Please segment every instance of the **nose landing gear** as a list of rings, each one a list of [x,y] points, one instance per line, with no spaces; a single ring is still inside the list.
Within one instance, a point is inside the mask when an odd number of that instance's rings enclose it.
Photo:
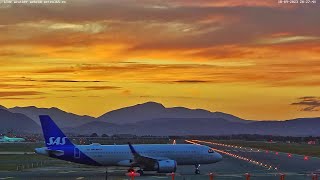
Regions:
[[[136,172],[133,168],[129,168],[128,171],[128,173],[139,173],[141,177],[143,175],[144,173],[143,169],[138,169]]]
[[[200,174],[200,168],[199,170],[200,164],[196,164],[195,167],[195,174]]]

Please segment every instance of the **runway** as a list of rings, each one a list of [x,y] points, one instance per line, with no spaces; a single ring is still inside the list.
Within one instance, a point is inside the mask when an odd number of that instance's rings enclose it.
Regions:
[[[253,148],[243,147],[217,143],[210,141],[206,141],[192,140],[191,142],[209,146],[223,155],[224,158],[223,163],[227,157],[235,159],[239,162],[242,161],[252,165],[257,166],[253,169],[261,168],[265,169],[264,171],[272,172],[278,174],[285,174],[286,176],[290,176],[290,178],[307,179],[312,179],[310,176],[315,172],[319,172],[320,166],[320,158],[315,157],[311,157],[300,155],[288,153],[278,152]],[[255,172],[251,169],[247,169],[247,172],[254,174]]]
[[[314,170],[320,169],[320,159],[311,157],[307,159],[303,156],[295,155],[293,154],[289,155],[285,153],[268,152],[255,149],[223,145],[210,142],[196,141],[191,142],[210,146],[211,147],[222,154],[224,159],[218,163],[200,166],[201,174],[196,176],[194,173],[194,166],[179,166],[176,173],[175,180],[209,180],[209,173],[215,174],[214,180],[223,180],[244,180],[245,178],[244,173],[251,173],[251,180],[259,179],[260,180],[276,180],[280,179],[280,174],[283,173],[286,175],[286,179],[293,180],[305,180],[312,179],[311,174]],[[73,163],[65,163],[57,166],[47,166],[27,169],[22,171],[0,171],[0,179],[43,180],[65,179],[66,180],[72,179],[73,180],[105,180],[106,178],[105,172],[106,168],[77,165]],[[117,180],[132,179],[125,175],[127,168],[110,167],[108,170],[108,180]],[[146,176],[136,177],[134,178],[140,180],[172,179],[171,174],[159,174],[152,172],[146,172]]]

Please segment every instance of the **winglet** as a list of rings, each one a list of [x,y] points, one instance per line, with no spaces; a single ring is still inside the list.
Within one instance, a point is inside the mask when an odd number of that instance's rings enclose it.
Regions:
[[[129,147],[131,151],[131,153],[135,155],[138,154],[134,148],[133,147],[131,143],[129,141],[128,143]]]

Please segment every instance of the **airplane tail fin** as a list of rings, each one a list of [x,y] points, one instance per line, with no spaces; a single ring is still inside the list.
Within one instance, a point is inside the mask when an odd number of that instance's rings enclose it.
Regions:
[[[73,145],[73,144],[65,135],[61,130],[50,117],[51,116],[45,115],[41,115],[39,116],[42,128],[45,141],[47,147],[62,146]]]

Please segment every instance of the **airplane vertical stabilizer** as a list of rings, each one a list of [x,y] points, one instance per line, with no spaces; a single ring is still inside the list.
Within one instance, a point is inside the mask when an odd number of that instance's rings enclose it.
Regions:
[[[45,141],[47,147],[58,146],[66,146],[70,145],[74,146],[73,144],[65,135],[60,129],[48,115],[41,115],[39,116],[42,128]]]

